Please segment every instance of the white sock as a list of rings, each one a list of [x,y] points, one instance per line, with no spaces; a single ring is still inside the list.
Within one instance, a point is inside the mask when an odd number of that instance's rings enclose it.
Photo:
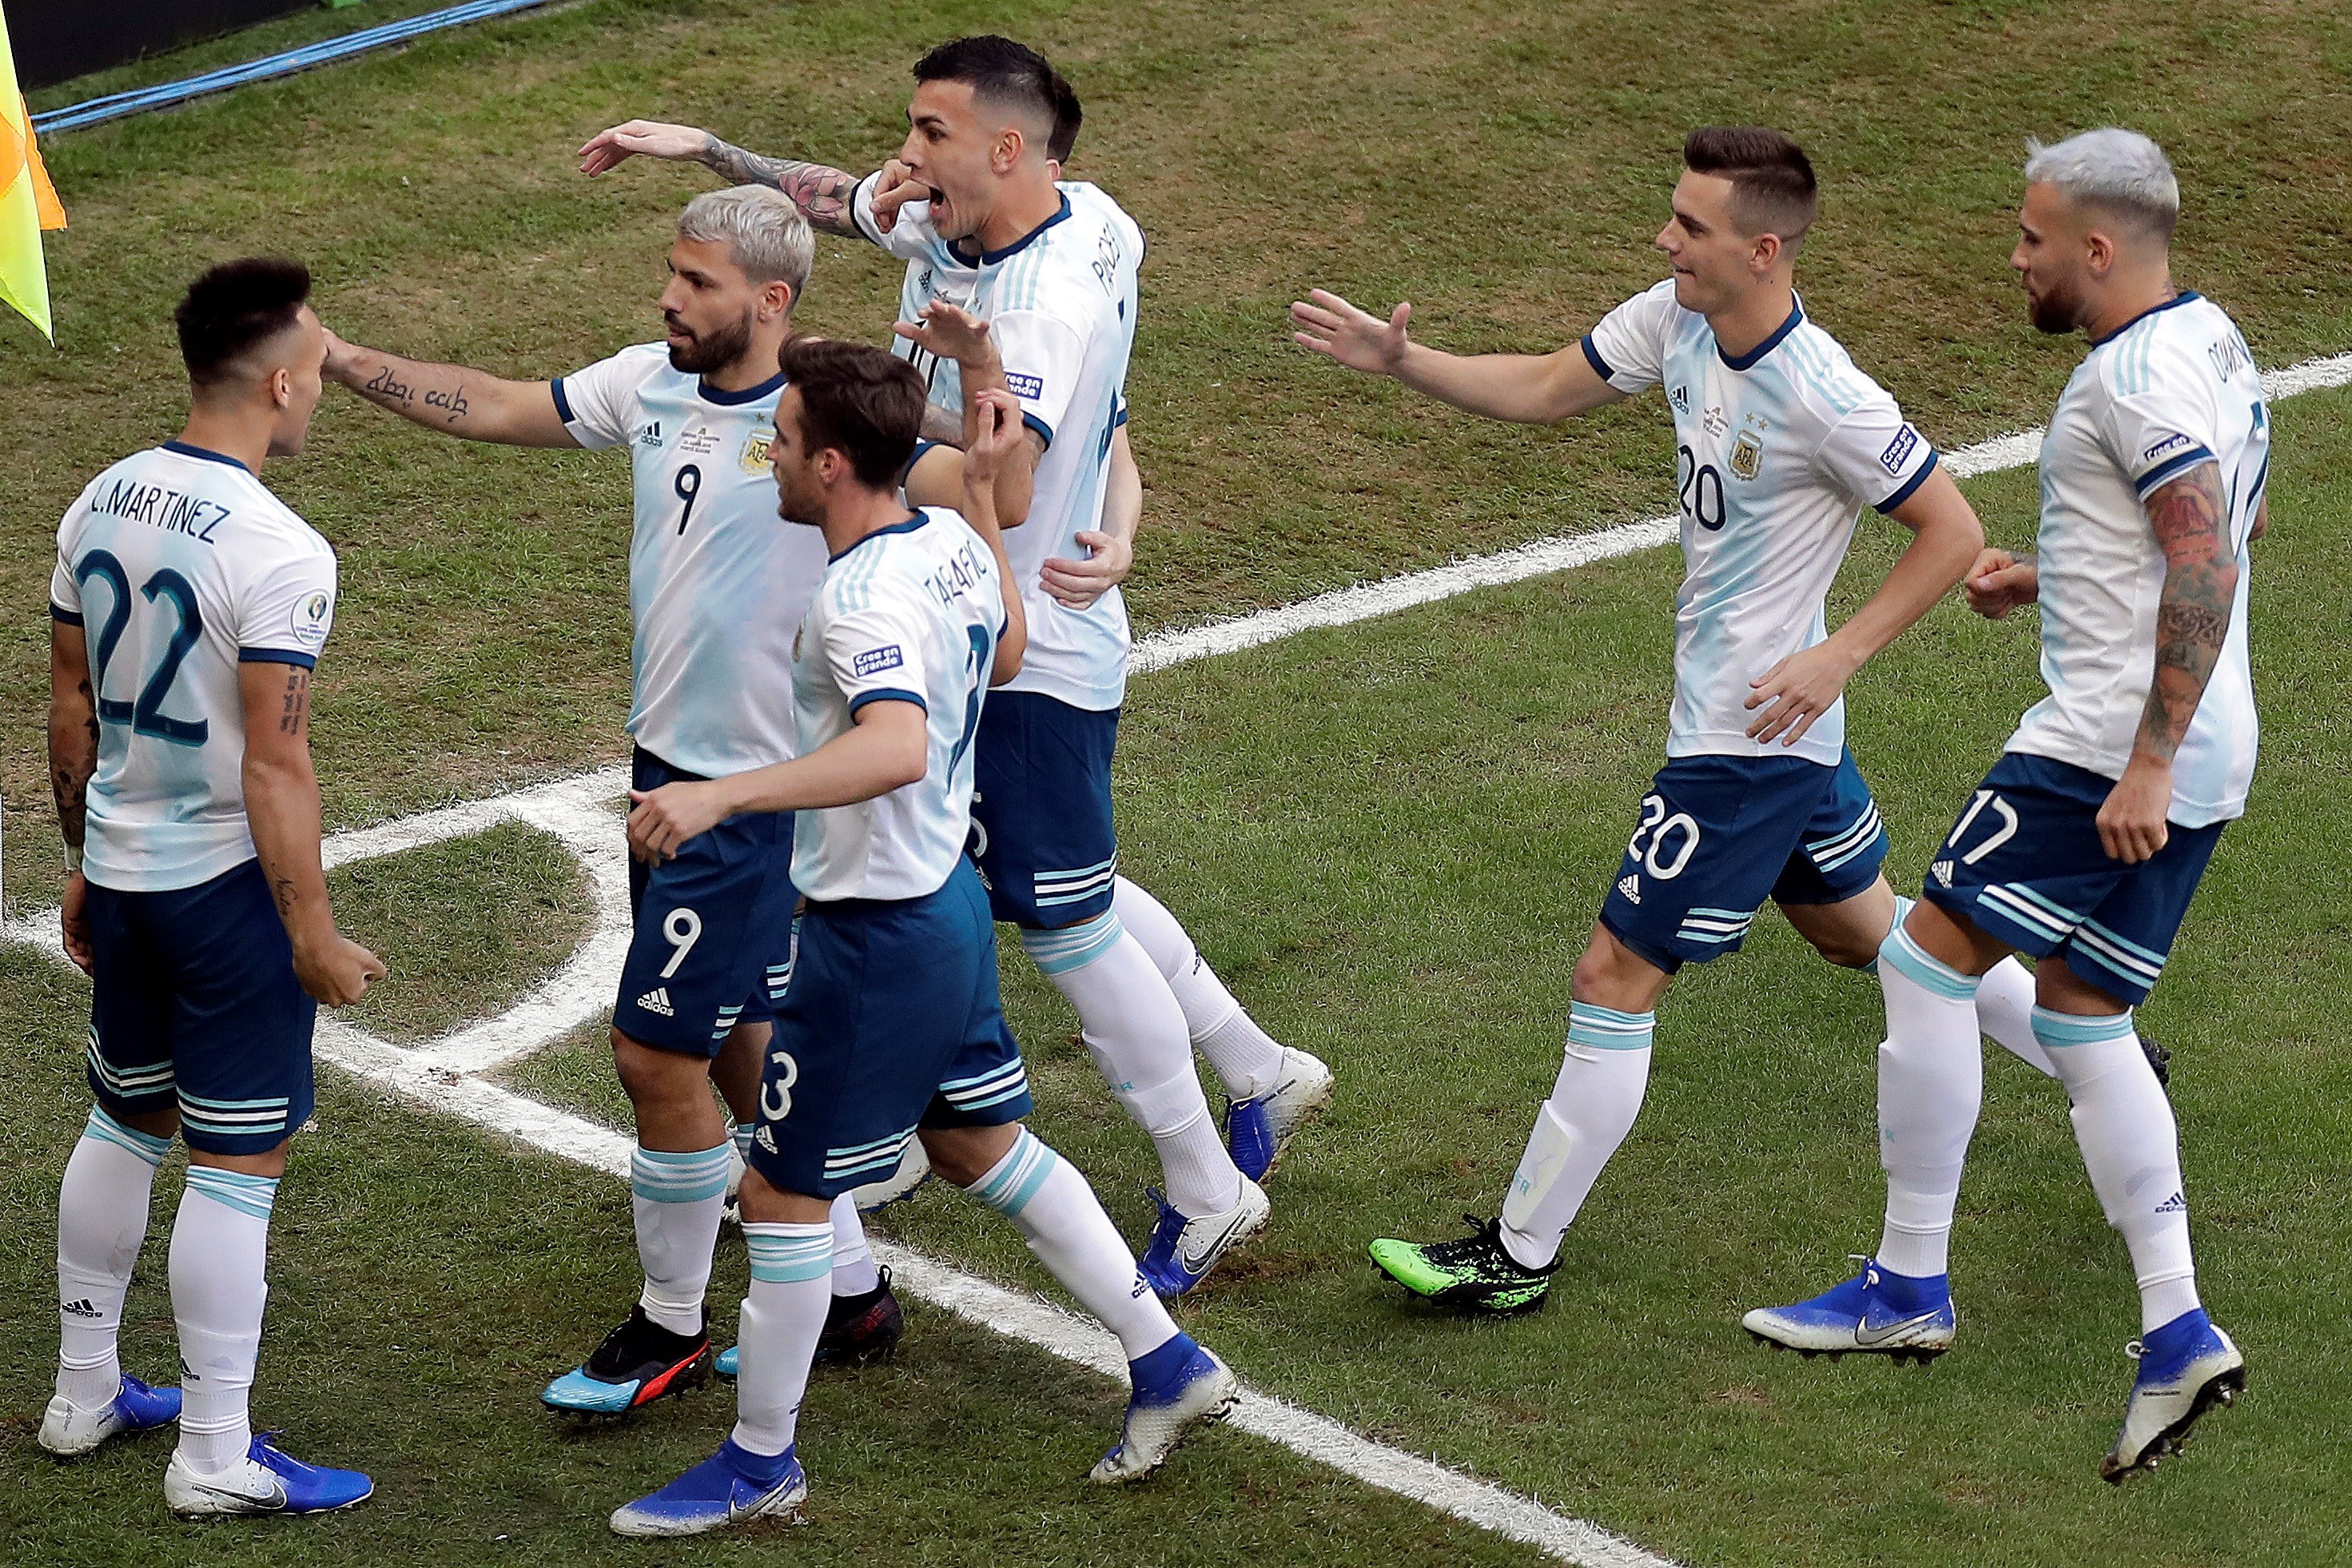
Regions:
[[[1875,1260],[1893,1273],[1919,1279],[1946,1274],[1949,1236],[1966,1152],[1980,1108],[1983,1068],[1976,1002],[1979,983],[1933,958],[1898,925],[1882,946],[1878,968],[1887,1018],[1887,1037],[1879,1049],[1878,1110],[1881,1159],[1888,1182],[1885,1225]]]
[[[2130,1010],[2113,1016],[2074,1016],[2037,1008],[2032,1016],[2034,1026],[2074,1103],[2072,1119],[2087,1171],[2109,1223],[2125,1237],[2141,1295],[2143,1332],[2154,1329],[2199,1306],[2175,1115],[2143,1052]]]
[[[1632,1014],[1576,1001],[1571,1005],[1565,1058],[1550,1097],[1539,1107],[1532,1132],[1503,1204],[1499,1237],[1505,1249],[1526,1268],[1544,1268],[1553,1262],[1565,1234],[1603,1167],[1633,1127],[1644,1096],[1652,1055],[1654,1013]]]
[[[1168,983],[1183,1013],[1192,1045],[1212,1065],[1229,1097],[1237,1101],[1255,1100],[1271,1092],[1279,1084],[1283,1048],[1259,1027],[1214,973],[1175,917],[1149,893],[1122,876],[1115,881],[1113,912],[1143,947]]]
[[[2020,1059],[2051,1078],[2059,1077],[2059,1070],[2036,1037],[2032,1019],[2035,1005],[2034,975],[2014,956],[2004,958],[1981,978],[1975,1005],[1981,1032]]]
[[[873,1290],[879,1282],[878,1273],[853,1194],[845,1192],[835,1199],[829,1215],[832,1230],[831,1294],[837,1297],[854,1297]]]
[[[246,1458],[252,1438],[248,1407],[268,1291],[266,1278],[268,1235],[277,1180],[211,1166],[192,1164],[172,1235],[169,1260],[170,1292],[181,1348],[183,1400],[177,1451],[186,1467],[198,1475],[219,1475]]]
[[[1054,931],[1022,930],[1023,946],[1078,1013],[1086,1046],[1121,1105],[1152,1139],[1161,1163],[1168,1201],[1189,1218],[1223,1212],[1239,1203],[1241,1176],[1215,1128],[1195,1069],[1183,1013],[1152,958],[1110,911],[1093,920]]]
[[[750,1453],[779,1456],[794,1445],[797,1421],[816,1346],[829,1309],[834,1228],[830,1222],[811,1224],[747,1222],[742,1227],[751,1258],[751,1282],[740,1310],[737,1388],[739,1415],[732,1439]]]
[[[1178,1330],[1137,1268],[1135,1259],[1083,1175],[1024,1128],[1012,1150],[966,1191],[1013,1221],[1032,1251],[1075,1299],[1115,1333],[1131,1363],[1169,1342]]]
[[[645,1279],[640,1301],[649,1320],[675,1333],[692,1335],[704,1331],[704,1305],[734,1150],[732,1139],[709,1149],[691,1152],[654,1151],[639,1146],[631,1152],[631,1179],[636,1242]]]
[[[121,1388],[118,1347],[122,1305],[134,1263],[147,1229],[153,1176],[171,1142],[122,1125],[95,1106],[65,1170],[58,1199],[58,1268],[60,1316],[60,1352],[54,1392],[83,1410],[100,1410],[110,1405]]]

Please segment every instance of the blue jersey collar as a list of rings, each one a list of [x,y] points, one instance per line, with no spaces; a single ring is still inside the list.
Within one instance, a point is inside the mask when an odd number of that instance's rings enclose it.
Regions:
[[[1719,339],[1717,344],[1718,355],[1727,367],[1738,372],[1743,372],[1754,366],[1805,320],[1801,299],[1792,294],[1792,305],[1788,316],[1765,340],[1745,354],[1735,356],[1725,351]]]
[[[948,247],[958,262],[967,266],[986,267],[1003,260],[1023,250],[1046,231],[1070,216],[1072,209],[1068,195],[1062,194],[1058,212],[1003,248],[992,250],[981,250],[976,259],[964,249],[962,241],[951,241]]]
[[[180,455],[226,465],[251,473],[251,469],[238,458],[174,439],[163,444],[162,449]]]
[[[905,521],[873,531],[840,552],[830,555],[828,564],[840,561],[864,543],[886,535],[910,532],[922,527],[928,521],[927,513],[918,510]]]
[[[2135,316],[2111,331],[2092,341],[2090,346],[2095,349],[2113,341],[2143,321],[2159,312],[2197,300],[2200,296],[2193,290],[2182,290],[2172,299],[2155,305]]]
[[[757,402],[778,392],[785,384],[785,377],[781,372],[752,387],[736,391],[728,391],[713,387],[706,379],[698,383],[698,395],[706,402],[723,406],[733,406]]]

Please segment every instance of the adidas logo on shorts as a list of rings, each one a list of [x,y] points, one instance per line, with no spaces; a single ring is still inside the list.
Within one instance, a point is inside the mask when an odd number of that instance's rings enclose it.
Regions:
[[[639,1007],[665,1017],[675,1017],[675,1009],[667,995],[666,986],[660,986],[637,997],[635,1005]]]
[[[1634,874],[1629,874],[1617,883],[1617,890],[1625,897],[1627,900],[1638,906],[1641,901],[1639,876]]]
[[[1953,862],[1948,859],[1940,859],[1931,865],[1931,873],[1941,886],[1948,889],[1952,889],[1955,871]]]

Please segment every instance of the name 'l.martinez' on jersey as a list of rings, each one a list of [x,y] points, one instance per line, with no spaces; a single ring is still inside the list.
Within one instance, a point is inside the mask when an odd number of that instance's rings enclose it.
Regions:
[[[788,760],[795,754],[790,684],[793,638],[824,569],[824,546],[815,530],[782,521],[769,457],[782,376],[740,392],[721,391],[671,367],[665,343],[635,345],[551,384],[559,414],[576,440],[592,449],[628,443],[633,464],[635,516],[630,552],[633,702],[627,728],[638,745],[679,770],[708,776],[724,776]]]
[[[1844,748],[1843,700],[1821,716],[1795,747],[1749,739],[1751,683],[1785,658],[1826,639],[1824,599],[1846,553],[1862,506],[1891,511],[1911,495],[1937,465],[1937,456],[1887,393],[1855,367],[1841,344],[1805,317],[1801,301],[1766,341],[1736,358],[1723,351],[1706,318],[1676,304],[1671,278],[1614,309],[1583,339],[1582,349],[1596,373],[1622,393],[1664,386],[1675,426],[1680,536],[1687,571],[1677,595],[1675,674],[1667,755],[1794,756],[1835,766]]]
[[[792,881],[812,901],[918,899],[938,891],[963,856],[970,828],[973,778],[971,748],[1005,616],[1001,580],[992,552],[958,512],[928,507],[858,542],[830,562],[802,632],[793,677],[800,746],[804,756],[850,731],[861,708],[878,700],[911,702],[925,711],[929,763],[923,778],[863,803],[796,814]]]
[[[338,580],[333,549],[237,459],[175,441],[124,458],[93,480],[63,517],[50,592],[53,616],[85,627],[99,727],[98,766],[87,787],[86,875],[94,885],[124,892],[166,891],[199,886],[255,857],[243,792],[244,721],[240,665],[256,661],[312,668],[331,626]]]
[[[2243,338],[2226,311],[2187,291],[2096,342],[2059,399],[2042,447],[2038,578],[2046,698],[2024,714],[2006,750],[2050,757],[2116,779],[2126,770],[2154,677],[2158,613],[2168,566],[2144,504],[2158,489],[2204,463],[2217,464],[2229,508],[2226,544],[2240,566],[2231,617],[2220,657],[2174,759],[2171,821],[2194,828],[2242,816],[2256,760],[2259,735],[2248,648],[2250,539],[2264,499],[2270,455],[2269,420],[2260,378]]]
[[[944,300],[990,321],[1009,388],[1021,402],[1024,421],[1045,439],[1025,523],[1004,532],[1007,557],[1023,596],[1029,637],[1023,668],[1006,689],[1039,692],[1087,710],[1116,709],[1123,700],[1129,631],[1122,595],[1114,588],[1085,611],[1070,610],[1044,592],[1039,578],[1046,559],[1084,560],[1091,553],[1075,536],[1100,527],[1113,433],[1125,417],[1124,388],[1136,328],[1144,237],[1131,217],[1097,186],[1077,181],[1060,184],[1062,207],[1047,223],[1000,251],[975,251],[941,238],[930,225],[929,203],[908,204],[887,234],[877,226],[871,202],[878,174],[859,184],[852,214],[866,237],[908,262],[900,303],[901,320],[915,321],[929,301]],[[961,417],[963,401],[957,366],[940,363],[902,338],[892,348],[924,372],[932,405]]]

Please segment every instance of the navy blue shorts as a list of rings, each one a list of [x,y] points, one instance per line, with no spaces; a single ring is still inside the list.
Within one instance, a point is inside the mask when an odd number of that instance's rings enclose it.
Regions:
[[[735,1025],[772,1020],[791,969],[791,926],[798,897],[789,877],[794,829],[792,813],[739,815],[681,845],[676,858],[656,867],[631,858],[631,900],[635,931],[618,986],[613,1022],[622,1033],[643,1045],[683,1054],[715,1058]],[[699,779],[640,749],[633,758],[632,787],[644,792],[674,782]]]
[[[915,900],[812,902],[805,910],[795,971],[768,1049],[750,1163],[780,1191],[828,1199],[894,1170],[918,1127],[995,1126],[1023,1120],[1033,1108],[1020,1053],[1003,1021],[999,1001],[994,933],[985,894],[969,860],[961,858],[946,884],[935,893]]]
[[[1765,898],[1785,905],[1836,904],[1867,890],[1876,879],[1889,846],[1872,795],[1848,751],[1834,768],[1802,758],[1706,755],[1672,759],[1654,777],[1613,886],[1605,899],[1600,920],[1626,947],[1670,974],[1686,962],[1704,962],[1738,950]]]
[[[2144,1001],[2162,972],[2172,943],[2225,825],[2192,828],[2170,824],[2166,847],[2147,861],[2130,866],[2107,856],[2095,821],[2115,782],[2086,769],[2040,756],[2011,752],[1988,773],[1931,863],[1923,891],[1928,900],[2016,949],[2038,957],[2059,954],[2074,975],[2129,1005]]]
[[[994,919],[1034,929],[1054,929],[1093,919],[1111,907],[1118,860],[1111,803],[1111,767],[1119,711],[1082,710],[1043,693],[998,691],[989,695],[982,709],[974,752],[973,857],[982,874]]]
[[[308,1119],[314,1105],[311,1047],[316,1005],[296,979],[289,939],[257,858],[193,888],[165,891],[123,891],[89,885],[86,912],[95,969],[87,1071],[99,1103],[117,1120],[177,1108],[187,1146],[215,1154],[255,1154],[275,1149]]]

